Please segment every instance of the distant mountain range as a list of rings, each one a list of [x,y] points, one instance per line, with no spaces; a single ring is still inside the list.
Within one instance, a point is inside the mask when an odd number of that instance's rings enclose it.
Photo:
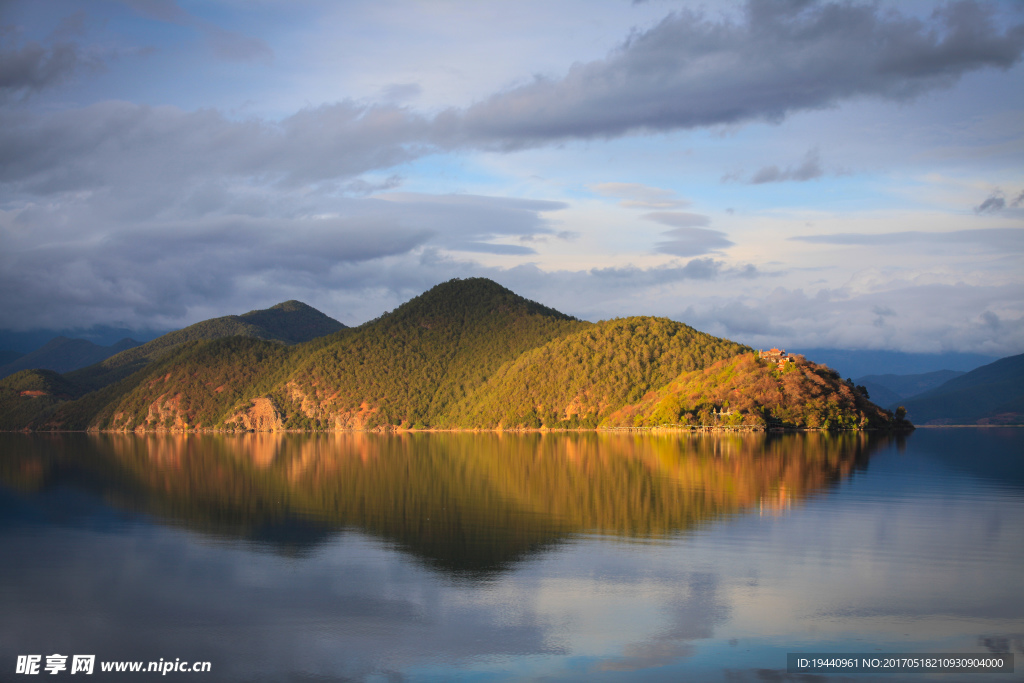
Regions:
[[[947,352],[943,353],[918,353],[884,350],[866,350],[823,348],[799,348],[790,350],[803,354],[838,371],[844,377],[859,377],[877,375],[915,375],[947,370],[966,372],[998,360],[998,357],[972,353]]]
[[[706,427],[893,428],[901,423],[831,369],[800,357],[761,359],[749,348],[664,318],[633,317],[590,324],[520,297],[486,278],[448,281],[373,321],[352,329],[299,302],[286,302],[270,309],[205,321],[122,352],[89,367],[64,374],[43,370],[25,370],[0,381],[0,429],[233,430],[448,428]]]
[[[856,379],[854,383],[865,386],[869,390],[871,399],[880,406],[892,406],[906,399],[933,389],[954,378],[966,374],[962,371],[948,370],[939,370],[933,372],[914,374],[899,374],[867,375]]]
[[[920,424],[932,425],[955,424],[1024,424],[1024,354],[1005,358],[950,379],[938,386],[902,401],[910,419]]]

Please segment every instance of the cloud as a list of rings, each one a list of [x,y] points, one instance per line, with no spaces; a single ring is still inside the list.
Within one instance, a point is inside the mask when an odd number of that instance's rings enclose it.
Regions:
[[[1001,189],[996,189],[980,204],[974,208],[974,212],[978,214],[997,214],[1002,212],[1008,207],[1015,209],[1021,207],[1024,202],[1024,191],[1022,191],[1013,199],[1008,202],[1004,193]]]
[[[205,37],[214,55],[221,60],[246,62],[255,61],[270,62],[274,55],[273,50],[261,39],[224,29],[211,22],[199,18],[180,7],[175,0],[120,0],[123,4],[144,17],[161,22],[174,24],[195,29]]]
[[[679,256],[698,256],[719,250],[734,245],[732,241],[727,238],[726,234],[720,231],[694,227],[681,227],[662,233],[671,239],[656,244],[656,252]]]
[[[212,109],[188,112],[169,106],[153,107],[122,102],[107,102],[44,116],[0,109],[0,184],[5,184],[8,197],[14,192],[42,195],[74,191],[159,185],[168,195],[210,180],[236,180],[254,187],[283,184],[295,186],[329,180],[350,179],[368,171],[391,167],[436,150],[427,143],[427,120],[393,105],[363,105],[349,101],[303,110],[277,123],[255,120],[232,121]]]
[[[136,327],[174,327],[203,318],[265,306],[293,297],[316,303],[330,297],[332,288],[356,290],[386,287],[405,293],[451,278],[443,266],[428,266],[437,250],[514,255],[535,254],[531,247],[500,242],[504,239],[556,234],[542,214],[565,207],[559,202],[465,195],[423,195],[405,193],[359,198],[332,195],[305,199],[306,205],[293,203],[286,187],[243,214],[235,209],[249,203],[248,192],[221,188],[195,200],[204,208],[193,216],[190,206],[148,213],[144,220],[119,215],[120,205],[111,210],[98,196],[85,196],[62,205],[32,206],[0,213],[0,238],[6,246],[0,257],[0,318],[11,328],[58,328],[117,322]],[[364,298],[353,309],[373,318],[384,310]],[[386,270],[384,263],[400,264]]]
[[[417,99],[422,93],[422,87],[416,83],[396,83],[387,85],[381,89],[381,101],[391,104],[399,104]]]
[[[854,286],[808,293],[801,289],[778,288],[767,294],[739,297],[709,297],[703,301],[694,301],[673,317],[704,331],[743,342],[756,347],[874,349],[883,349],[930,353],[955,351],[1004,356],[1020,353],[1024,342],[1024,311],[1021,307],[1021,289],[1019,285],[992,286],[930,283],[923,281],[891,279],[866,292]],[[994,328],[990,323],[992,316],[980,317],[979,311],[998,315],[999,325]],[[936,302],[942,302],[942,316],[934,315]]]
[[[897,244],[940,245],[958,245],[971,244],[994,250],[1005,251],[1024,251],[1024,228],[988,228],[942,232],[922,231],[913,231],[869,234],[857,233],[844,233],[795,236],[788,239],[808,243],[853,246],[889,246]]]
[[[548,144],[569,138],[612,137],[633,132],[671,130],[751,120],[779,120],[792,111],[823,108],[864,94],[900,100],[951,83],[971,69],[1012,66],[1024,48],[1024,25],[999,31],[984,9],[971,3],[957,5],[927,22],[880,10],[873,5],[776,3],[754,0],[733,20],[713,20],[686,10],[671,15],[649,30],[636,33],[605,59],[574,65],[562,80],[542,79],[495,95],[467,108],[424,115],[396,103],[417,93],[414,83],[386,86],[384,103],[368,104],[349,100],[303,109],[279,121],[252,119],[232,120],[213,110],[192,111],[111,101],[47,114],[0,111],[0,183],[13,183],[19,192],[46,194],[149,182],[187,188],[210,177],[241,179],[255,186],[271,183],[307,184],[347,180],[439,152]],[[28,45],[4,53],[7,67],[0,78],[7,92],[23,92],[60,81],[89,61],[73,50]],[[227,37],[169,0],[125,0],[136,12],[155,20],[200,28],[221,42],[223,56],[257,58],[261,50],[243,40]],[[591,188],[600,194],[620,198],[622,206],[666,210],[684,207],[687,202],[669,190],[628,183],[603,183]],[[812,179],[822,172],[814,149],[802,163],[792,168],[766,167],[755,174],[754,182]]]
[[[20,42],[14,28],[10,26],[0,26],[0,103],[8,100],[27,96],[69,80],[75,74],[85,71],[95,71],[103,68],[103,60],[97,55],[82,50],[70,37],[78,32],[80,21],[76,21],[77,14],[64,20],[54,33],[57,42],[47,45],[34,41]]]
[[[988,213],[997,213],[1003,210],[1006,206],[1005,196],[1001,191],[996,190],[978,206],[974,210],[977,214]]]
[[[706,216],[699,214],[684,212],[652,212],[641,216],[641,218],[677,228],[685,228],[699,226],[707,226],[710,222],[710,218]]]
[[[636,32],[604,59],[574,64],[563,78],[536,77],[529,83],[496,94],[468,108],[461,120],[464,136],[511,148],[567,139],[610,138],[630,133],[675,130],[754,121],[780,121],[792,112],[820,109],[865,96],[901,101],[954,84],[963,74],[983,68],[1007,69],[1019,61],[1024,50],[1024,24],[998,28],[990,11],[976,2],[960,2],[940,8],[928,22],[869,4],[749,1],[737,19],[716,19],[685,9],[671,15],[649,30]]]
[[[805,156],[803,160],[799,165],[781,169],[775,165],[764,167],[757,171],[750,180],[750,184],[760,184],[787,181],[805,181],[820,178],[823,174],[818,149],[811,149]]]
[[[689,205],[688,201],[678,197],[675,191],[636,183],[609,182],[590,186],[591,190],[602,196],[620,198],[619,205],[628,208],[647,208],[666,209],[684,207]]]
[[[700,227],[710,224],[710,218],[700,214],[675,211],[663,211],[644,214],[641,218],[672,227],[674,229],[661,233],[671,239],[657,243],[656,252],[686,257],[703,255],[735,244],[723,232]]]

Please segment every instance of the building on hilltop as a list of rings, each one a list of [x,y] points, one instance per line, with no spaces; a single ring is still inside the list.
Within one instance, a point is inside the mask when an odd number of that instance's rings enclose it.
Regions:
[[[795,357],[790,355],[784,350],[776,348],[771,348],[770,350],[757,352],[759,358],[766,360],[771,363],[777,364],[780,368],[786,365],[786,364],[795,362]]]

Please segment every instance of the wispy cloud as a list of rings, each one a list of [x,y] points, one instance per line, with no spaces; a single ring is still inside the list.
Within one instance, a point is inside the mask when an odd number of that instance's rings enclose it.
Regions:
[[[819,152],[816,148],[809,151],[800,164],[784,168],[774,165],[762,167],[748,180],[752,184],[759,184],[788,181],[806,181],[820,178],[823,174]]]
[[[1024,228],[983,228],[979,229],[942,232],[934,231],[912,231],[868,234],[864,233],[843,233],[795,236],[788,239],[810,243],[853,246],[883,246],[899,244],[944,245],[958,245],[971,244],[995,250],[1024,251]]]
[[[211,22],[202,19],[184,9],[174,0],[121,0],[121,2],[137,13],[152,20],[184,26],[197,30],[205,37],[214,55],[220,59],[227,61],[270,61],[274,55],[273,51],[267,43],[261,39],[225,29]]]
[[[690,202],[685,199],[678,197],[675,191],[636,183],[608,182],[590,186],[591,190],[602,196],[620,199],[619,205],[628,208],[665,209],[687,207]]]

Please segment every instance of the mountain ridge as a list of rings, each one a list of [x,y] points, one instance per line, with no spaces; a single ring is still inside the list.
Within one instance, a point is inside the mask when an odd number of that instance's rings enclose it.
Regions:
[[[956,377],[929,391],[903,402],[909,418],[923,424],[1024,424],[1024,353],[1001,359]]]
[[[265,319],[291,315],[305,321],[313,309],[293,300],[265,310],[203,322],[123,353],[96,366],[59,377],[74,392],[65,399],[34,395],[41,409],[26,424],[24,406],[32,397],[18,393],[12,383],[0,382],[0,399],[23,407],[0,415],[0,429],[157,431],[162,430],[281,430],[510,429],[648,426],[638,405],[680,378],[753,353],[749,347],[712,336],[670,319],[640,316],[590,323],[524,298],[486,278],[450,279],[356,329],[335,325],[331,333],[296,343],[281,343],[310,331],[269,325]],[[902,423],[880,410],[869,419],[855,392],[834,371],[803,363],[792,378],[777,380],[790,389],[805,381],[815,385],[815,391],[790,391],[772,405],[746,406],[744,428],[788,427],[837,429],[892,428]],[[700,429],[736,426],[719,418],[727,407],[721,402],[688,412],[687,426]],[[760,359],[725,373],[754,382],[784,371],[775,360]],[[15,381],[57,387],[55,377],[23,376]]]
[[[57,336],[38,349],[23,355],[0,367],[0,379],[25,369],[43,369],[64,373],[92,365],[123,351],[139,346],[140,342],[127,337],[109,346],[101,346],[84,339]]]

